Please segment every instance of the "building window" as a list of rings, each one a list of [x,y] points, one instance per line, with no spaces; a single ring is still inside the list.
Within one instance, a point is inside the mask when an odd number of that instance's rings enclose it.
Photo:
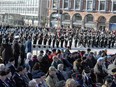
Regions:
[[[74,0],[69,0],[69,8],[73,10],[74,10]]]
[[[93,2],[91,1],[87,1],[87,11],[92,11],[93,7]]]
[[[86,22],[90,23],[93,22],[93,16],[89,14],[89,15],[86,16]]]
[[[113,2],[113,11],[116,11],[116,2]]]
[[[103,10],[104,12],[105,9],[106,1],[100,1],[100,6],[99,4],[100,8],[98,8],[102,11]]]
[[[80,0],[75,0],[75,9],[78,10],[80,9]]]
[[[64,0],[64,9],[68,9],[69,5],[68,6],[69,2],[68,4],[69,0]]]
[[[57,9],[57,3],[58,5],[57,1],[59,0],[53,0],[53,9]]]
[[[75,20],[75,22],[81,21],[82,19],[82,18],[80,14],[76,14],[74,18]]]

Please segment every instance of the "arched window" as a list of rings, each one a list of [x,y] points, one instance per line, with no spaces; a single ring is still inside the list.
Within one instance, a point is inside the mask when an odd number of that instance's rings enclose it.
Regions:
[[[116,16],[112,16],[110,19],[109,28],[111,30],[116,30]]]
[[[62,21],[65,21],[70,20],[70,15],[68,13],[64,13],[63,15],[62,13]]]
[[[112,16],[110,19],[110,23],[116,23],[116,16]]]
[[[105,23],[106,22],[106,18],[104,16],[100,16],[98,19],[98,23]]]
[[[77,22],[82,20],[82,16],[78,13],[74,14],[74,15],[72,19],[73,22]]]
[[[94,20],[93,15],[89,14],[85,16],[85,23],[93,22],[93,18]]]

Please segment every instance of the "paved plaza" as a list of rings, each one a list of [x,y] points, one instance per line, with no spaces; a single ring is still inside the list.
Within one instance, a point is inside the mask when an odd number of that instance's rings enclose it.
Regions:
[[[97,52],[98,54],[99,51],[107,49],[107,53],[110,54],[115,54],[116,52],[116,48],[110,48],[112,49],[106,48],[91,48],[92,53],[93,52]],[[44,50],[45,51],[47,49],[52,50],[52,48],[41,48],[35,49],[34,47],[33,52],[33,54],[36,55],[37,54],[38,55],[40,50]],[[73,48],[69,51],[74,52],[79,50],[82,51],[84,50],[85,52],[87,49],[88,48],[80,47],[76,47],[78,48]],[[65,50],[65,48],[55,48],[58,49]]]

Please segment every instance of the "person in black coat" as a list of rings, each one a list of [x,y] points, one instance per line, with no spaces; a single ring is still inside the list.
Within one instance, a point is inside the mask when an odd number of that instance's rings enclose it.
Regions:
[[[38,45],[40,45],[38,47],[40,48],[42,44],[43,38],[43,34],[40,34],[38,41]]]
[[[47,73],[49,68],[51,64],[48,56],[50,52],[49,50],[46,50],[46,53],[42,59],[40,63],[41,69],[44,73]]]
[[[0,87],[9,87],[8,84],[5,83],[6,75],[6,74],[5,70],[1,70],[0,73]]]
[[[2,43],[2,34],[0,32],[0,47]]]
[[[33,45],[34,43],[33,47],[35,48],[37,46],[35,46],[37,42],[37,35],[38,37],[37,33],[33,38]]]
[[[64,37],[63,34],[60,38],[61,44],[61,48],[63,48]]]
[[[43,40],[44,47],[45,49],[47,41],[48,37],[47,33],[44,37],[44,42]]]
[[[50,34],[48,38],[48,43],[49,47],[51,47],[52,37]]]
[[[6,71],[6,76],[7,76],[5,80],[5,82],[8,86],[9,87],[16,87],[16,85],[12,78],[12,76],[11,72],[9,68],[7,69],[6,67],[5,73]]]
[[[15,67],[18,67],[18,61],[20,53],[20,46],[17,40],[14,40],[13,47],[13,53],[15,61]]]
[[[75,42],[74,40],[75,46],[76,47],[77,47],[78,37],[76,34],[74,38]]]
[[[22,68],[21,66],[17,68],[17,72],[14,73],[13,77],[12,77],[16,84],[16,87],[28,87],[21,75],[23,72],[23,66]]]
[[[5,65],[6,64],[7,64],[9,60],[13,55],[12,54],[12,49],[10,43],[9,45],[7,39],[5,44],[3,44],[3,46],[2,57]]]
[[[24,60],[26,57],[25,49],[25,45],[23,43],[23,39],[21,42],[20,49],[20,53],[21,61],[20,65],[24,65]]]
[[[71,36],[69,36],[69,47],[71,48],[72,47],[72,43],[73,41]]]
[[[13,75],[16,71],[16,69],[14,65],[15,63],[15,61],[12,57],[9,61],[9,62],[6,66],[8,65],[8,67],[10,70],[12,74]]]
[[[111,40],[112,44],[111,42],[111,47],[113,48],[116,41],[116,36],[114,35],[113,35]]]
[[[52,46],[54,49],[56,41],[56,36],[53,36],[53,39]]]
[[[65,43],[65,47],[67,47],[68,41],[68,35],[65,34],[64,39]]]
[[[59,43],[60,41],[58,37],[57,36],[56,43],[56,47],[59,48]]]

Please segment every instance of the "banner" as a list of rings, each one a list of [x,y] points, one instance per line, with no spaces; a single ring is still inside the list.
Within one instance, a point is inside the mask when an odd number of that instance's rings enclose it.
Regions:
[[[111,23],[109,26],[109,30],[113,30],[112,31],[116,30],[116,23]]]

